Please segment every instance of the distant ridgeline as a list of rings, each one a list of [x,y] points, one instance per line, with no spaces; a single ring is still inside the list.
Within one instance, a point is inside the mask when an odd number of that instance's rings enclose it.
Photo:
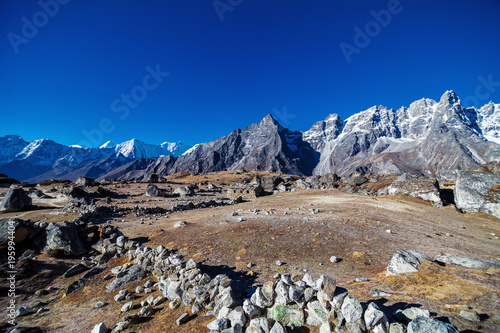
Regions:
[[[230,170],[255,170],[279,172],[303,176],[333,173],[344,176],[357,172],[369,174],[400,174],[405,173],[419,176],[454,179],[459,171],[500,158],[500,104],[489,103],[480,108],[462,106],[460,100],[453,91],[446,91],[438,103],[431,99],[421,99],[395,110],[380,106],[375,106],[343,120],[336,114],[329,115],[326,119],[315,123],[307,132],[293,131],[280,125],[270,114],[259,122],[237,130],[215,140],[190,147],[181,142],[157,145],[147,144],[135,139],[116,145],[108,143],[99,148],[84,148],[62,145],[50,140],[36,140],[28,143],[18,136],[11,135],[0,138],[0,172],[18,180],[33,182],[54,178],[75,180],[80,176],[109,179],[145,180],[151,172],[162,176],[178,172],[192,172],[199,173]]]

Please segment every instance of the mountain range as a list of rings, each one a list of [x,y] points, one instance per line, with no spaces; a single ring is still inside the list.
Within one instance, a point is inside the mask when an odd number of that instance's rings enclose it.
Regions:
[[[116,145],[110,141],[99,148],[85,148],[62,145],[50,140],[36,140],[29,143],[18,136],[10,135],[0,138],[0,172],[20,180],[34,182],[50,178],[63,178],[74,180],[82,175],[95,178],[139,180],[146,179],[151,172],[162,176],[177,172],[205,172],[243,169],[281,172],[304,176],[336,173],[341,176],[348,176],[355,172],[370,174],[389,173],[399,174],[407,173],[419,176],[454,179],[459,171],[500,158],[500,104],[489,103],[480,108],[462,106],[460,99],[453,91],[446,91],[438,102],[424,98],[395,110],[380,106],[371,107],[344,120],[337,114],[331,114],[324,120],[316,122],[307,132],[293,131],[280,125],[271,115],[267,115],[259,122],[242,129],[234,130],[226,136],[190,147],[183,143],[147,144],[135,139]]]

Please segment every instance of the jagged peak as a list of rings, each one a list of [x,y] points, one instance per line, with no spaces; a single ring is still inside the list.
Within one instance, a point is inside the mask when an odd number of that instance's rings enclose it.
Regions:
[[[452,90],[448,90],[441,96],[440,101],[440,103],[455,104],[460,103],[460,100],[456,93]]]
[[[260,122],[260,124],[264,124],[269,125],[267,124],[279,125],[279,122],[275,119],[273,117],[269,112]]]

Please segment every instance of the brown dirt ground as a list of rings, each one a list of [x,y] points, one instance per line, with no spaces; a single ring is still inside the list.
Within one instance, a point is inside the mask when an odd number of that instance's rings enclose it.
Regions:
[[[238,205],[194,210],[171,214],[167,217],[127,216],[106,219],[130,238],[141,238],[149,246],[164,245],[203,263],[202,268],[212,274],[227,272],[236,282],[237,289],[243,294],[245,289],[271,279],[275,273],[290,273],[299,277],[307,271],[317,278],[321,274],[328,274],[336,278],[338,285],[348,289],[350,294],[364,302],[375,299],[369,296],[370,289],[375,288],[390,292],[393,296],[376,301],[389,312],[413,303],[429,310],[438,318],[448,320],[463,332],[500,332],[500,269],[470,269],[454,265],[441,266],[436,263],[423,262],[418,273],[385,278],[385,269],[393,253],[400,249],[412,249],[433,257],[444,253],[460,255],[500,262],[500,240],[491,234],[500,235],[500,220],[485,214],[461,214],[451,207],[435,208],[420,200],[403,197],[377,197],[349,194],[338,191],[300,190],[250,199]],[[79,260],[55,259],[42,255],[25,270],[27,277],[18,282],[18,305],[29,305],[43,300],[48,312],[16,319],[22,326],[40,327],[49,332],[89,332],[95,324],[103,321],[112,328],[122,317],[119,310],[122,304],[113,301],[114,294],[105,293],[105,282],[101,279],[111,268],[121,263],[125,259],[114,259],[106,271],[96,276],[90,284],[67,297],[61,298],[66,286],[78,278],[64,279],[59,275]],[[214,318],[200,314],[181,327],[176,326],[175,319],[188,310],[182,307],[171,311],[166,302],[160,306],[152,319],[138,325],[126,332],[207,332],[206,324]],[[187,200],[176,198],[152,198],[140,196],[148,184],[108,185],[108,189],[130,197],[113,200],[115,204],[126,206],[158,206],[167,208]],[[225,172],[198,176],[178,175],[167,178],[171,183],[157,185],[162,188],[203,181],[228,184],[252,176]],[[52,206],[44,204],[46,208],[22,213],[22,217],[50,222],[74,219],[74,214],[62,214]],[[469,322],[458,316],[458,309],[470,306],[479,312],[484,320],[479,323]],[[0,307],[4,310],[7,303],[4,280],[0,279]],[[39,298],[33,295],[35,290],[55,286],[56,291]],[[184,220],[189,223],[185,228],[173,229],[175,222]],[[202,192],[205,198],[223,197],[222,193]],[[95,309],[94,304],[100,299],[110,304],[101,309]],[[343,259],[334,265],[328,260],[333,255]],[[317,332],[317,327],[303,328],[303,332]],[[276,259],[285,262],[285,266],[275,266]],[[368,278],[366,282],[355,282],[355,278]],[[129,286],[130,291],[145,280]],[[319,214],[312,214],[310,209],[320,209]]]

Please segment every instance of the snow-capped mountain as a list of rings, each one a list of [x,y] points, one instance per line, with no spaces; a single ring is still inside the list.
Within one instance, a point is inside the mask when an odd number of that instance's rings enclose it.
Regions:
[[[500,146],[494,141],[500,137],[499,130],[500,124],[498,107],[492,103],[488,104],[480,109],[463,107],[457,95],[452,91],[446,91],[439,102],[429,99],[422,99],[412,103],[409,107],[402,107],[396,110],[380,106],[371,108],[349,117],[344,123],[342,132],[338,136],[323,140],[324,147],[321,152],[320,162],[315,169],[314,173],[319,175],[334,172],[340,175],[348,175],[356,171],[372,173],[401,173],[406,172],[414,174],[435,177],[454,178],[458,171],[490,161],[500,156]],[[311,128],[309,137],[327,137],[326,130]]]
[[[10,161],[28,145],[28,142],[24,141],[20,136],[16,135],[7,135],[0,138],[0,165],[6,163]]]
[[[116,145],[109,142],[98,148],[82,148],[78,146],[66,146],[47,139],[35,140],[28,143],[18,136],[11,136],[0,137],[0,171],[20,180],[37,181],[41,178],[77,178],[81,175],[67,176],[75,170],[85,169],[87,165],[99,164],[100,160],[106,159],[106,165],[116,168],[139,158],[154,158],[165,155],[179,156],[190,147],[182,142],[172,143],[165,142],[159,145],[145,143],[139,140],[135,139]],[[112,171],[103,167],[102,174]],[[108,158],[115,159],[112,164]]]
[[[335,173],[341,176],[350,176],[353,172],[398,174],[402,173],[441,178],[454,178],[459,171],[500,158],[500,104],[489,103],[478,109],[474,107],[466,108],[462,106],[459,97],[452,91],[446,91],[438,102],[424,98],[395,110],[378,105],[353,115],[344,121],[336,114],[329,115],[325,120],[316,122],[307,132],[293,131],[280,125],[270,114],[258,122],[209,142],[190,147],[181,142],[156,145],[148,144],[136,139],[119,144],[108,142],[99,148],[85,148],[62,145],[50,140],[36,140],[28,143],[18,136],[7,136],[0,138],[0,172],[20,180],[38,181],[49,178],[65,178],[73,180],[82,175],[86,175],[96,178],[145,179],[152,172],[162,175],[181,171],[204,172],[240,169],[274,171],[303,175]]]

